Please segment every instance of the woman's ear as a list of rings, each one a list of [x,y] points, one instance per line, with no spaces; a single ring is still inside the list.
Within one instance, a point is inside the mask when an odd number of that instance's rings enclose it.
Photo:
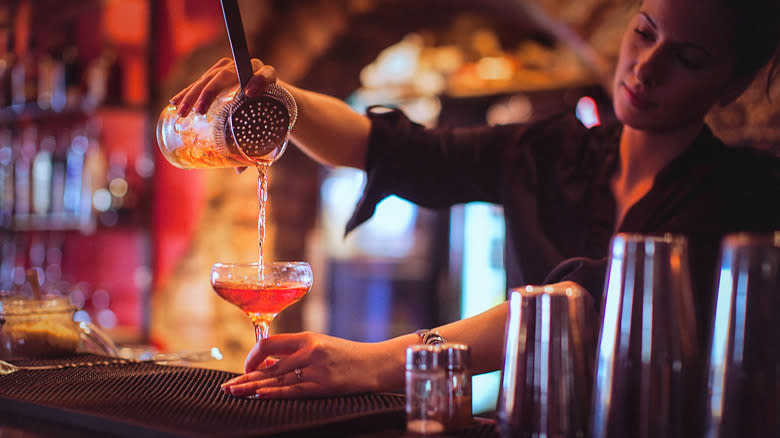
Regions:
[[[718,105],[722,107],[731,103],[741,96],[754,80],[755,75],[745,75],[731,79],[721,94],[721,96],[718,100]]]

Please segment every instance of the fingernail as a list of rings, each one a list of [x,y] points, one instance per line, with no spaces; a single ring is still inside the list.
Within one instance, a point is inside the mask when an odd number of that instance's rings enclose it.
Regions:
[[[253,83],[251,83],[246,86],[244,91],[246,95],[251,96],[249,97],[254,97],[255,94],[257,94],[257,85]]]

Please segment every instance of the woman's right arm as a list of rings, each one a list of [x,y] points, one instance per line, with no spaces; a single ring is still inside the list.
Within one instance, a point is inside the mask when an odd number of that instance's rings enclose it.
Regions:
[[[277,80],[276,70],[271,65],[264,65],[259,59],[253,59],[254,75],[245,88],[245,93],[250,97],[259,96],[270,83],[277,83],[286,88],[295,98],[298,110],[298,118],[291,133],[296,145],[315,160],[325,165],[346,166],[364,169],[370,126],[368,118],[354,111],[345,103],[339,99],[299,88]],[[233,60],[229,58],[223,58],[210,68],[198,79],[173,97],[170,102],[176,106],[179,115],[184,116],[193,110],[204,114],[212,102],[222,91],[236,86],[238,82]]]

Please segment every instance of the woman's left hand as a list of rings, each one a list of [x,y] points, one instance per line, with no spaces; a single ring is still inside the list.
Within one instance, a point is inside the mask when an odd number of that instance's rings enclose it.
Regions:
[[[392,382],[403,381],[403,354],[394,354],[393,349],[382,343],[361,343],[310,332],[275,335],[259,342],[252,348],[245,362],[245,374],[232,379],[222,385],[223,392],[236,396],[256,395],[271,398],[307,398],[396,389]],[[270,355],[279,357],[278,361],[269,366],[263,366]]]

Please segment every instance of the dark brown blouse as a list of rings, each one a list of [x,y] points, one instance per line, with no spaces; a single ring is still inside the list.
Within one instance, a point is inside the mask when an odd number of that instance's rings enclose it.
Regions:
[[[705,127],[689,148],[667,165],[657,176],[650,191],[628,210],[619,229],[615,229],[615,201],[608,184],[618,160],[619,123],[587,129],[571,114],[562,114],[533,124],[459,129],[427,129],[409,121],[401,111],[369,111],[372,125],[366,162],[367,184],[347,228],[348,232],[372,216],[377,203],[392,193],[424,207],[439,209],[471,201],[483,201],[503,205],[506,225],[505,265],[508,287],[573,280],[586,287],[600,303],[611,235],[615,232],[684,234],[688,239],[695,301],[700,328],[708,327],[714,293],[715,270],[721,238],[729,232],[780,230],[780,158],[753,149],[727,147]]]

